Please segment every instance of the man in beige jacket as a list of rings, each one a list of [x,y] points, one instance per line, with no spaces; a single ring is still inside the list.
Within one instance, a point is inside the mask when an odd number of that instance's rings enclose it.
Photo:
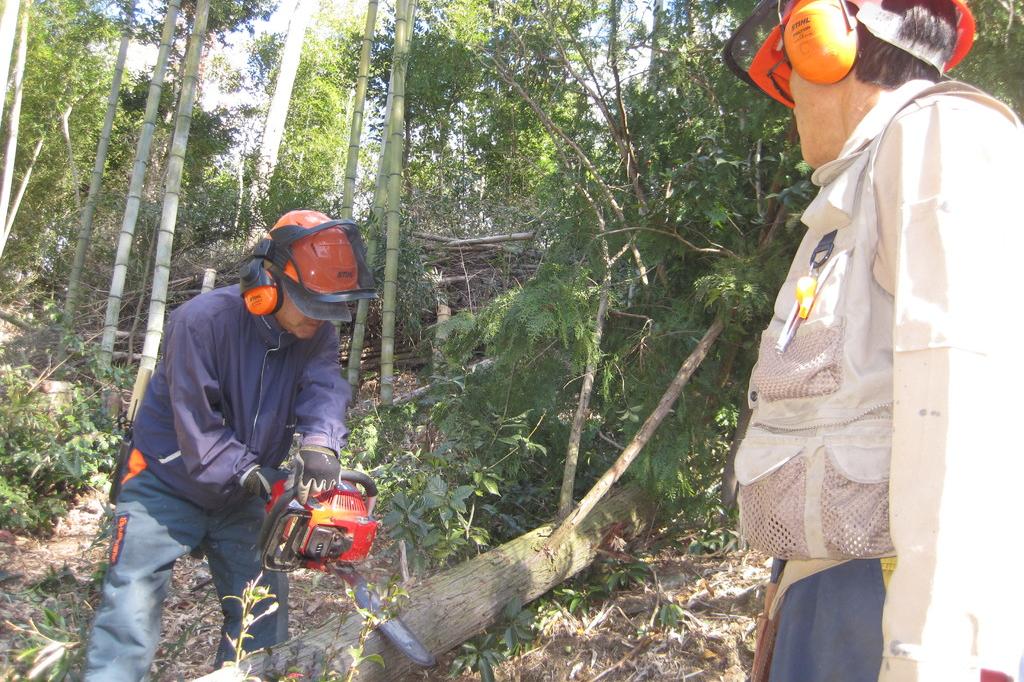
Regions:
[[[1024,187],[1024,134],[1014,112],[970,86],[942,78],[971,48],[975,24],[965,0],[764,0],[729,40],[725,59],[742,79],[794,110],[802,151],[820,191],[801,218],[807,229],[762,339],[747,398],[754,413],[736,458],[742,532],[751,544],[777,558],[778,591],[769,611],[778,627],[769,665],[754,678],[785,682],[805,680],[1012,680],[1024,677],[1024,589],[1019,578],[1024,517],[1024,448],[1013,424],[1018,416],[1016,383],[1024,378],[1019,318],[1024,239],[1019,195]]]

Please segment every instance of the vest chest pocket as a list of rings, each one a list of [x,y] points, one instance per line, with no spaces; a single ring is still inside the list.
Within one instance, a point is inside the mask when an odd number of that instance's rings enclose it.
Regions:
[[[842,353],[844,334],[844,325],[840,323],[833,326],[816,325],[814,329],[807,328],[794,337],[784,352],[775,350],[779,335],[766,333],[762,335],[758,361],[753,371],[751,384],[759,399],[771,402],[780,400],[808,398],[828,395],[837,391],[842,384]]]

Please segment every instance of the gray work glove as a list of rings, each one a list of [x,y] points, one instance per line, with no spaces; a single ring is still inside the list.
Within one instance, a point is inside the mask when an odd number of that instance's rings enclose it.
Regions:
[[[334,451],[329,448],[317,445],[304,445],[300,449],[294,460],[294,482],[296,493],[296,500],[301,504],[305,504],[308,498],[319,494],[336,486],[340,471],[340,464]]]
[[[240,486],[252,495],[261,497],[265,502],[271,499],[273,485],[277,482],[287,478],[287,472],[265,466],[253,465],[239,477]]]

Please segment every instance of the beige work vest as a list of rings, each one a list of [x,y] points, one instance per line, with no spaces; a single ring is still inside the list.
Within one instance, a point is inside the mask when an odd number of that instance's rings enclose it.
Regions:
[[[888,483],[892,437],[894,298],[877,283],[872,271],[878,245],[873,162],[885,129],[870,142],[829,169],[832,175],[801,218],[808,228],[776,301],[772,321],[762,334],[758,359],[749,384],[748,401],[753,411],[749,429],[738,450],[735,467],[740,489],[741,532],[752,546],[783,559],[839,559],[881,557],[895,553],[889,533]],[[808,273],[810,256],[832,230],[835,234],[829,259],[819,268],[818,292],[810,312],[783,353],[775,347],[794,302],[797,280]],[[913,99],[950,93],[991,99],[967,85],[951,82],[929,87]]]

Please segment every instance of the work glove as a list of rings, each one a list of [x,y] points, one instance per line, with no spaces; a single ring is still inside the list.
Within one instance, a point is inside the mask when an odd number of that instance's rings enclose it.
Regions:
[[[287,478],[287,472],[273,468],[254,464],[241,475],[239,482],[243,489],[252,495],[261,497],[265,501],[270,501],[274,484]]]
[[[340,465],[334,451],[329,448],[317,445],[306,445],[301,447],[295,458],[294,467],[294,478],[296,494],[296,500],[301,504],[305,504],[308,498],[319,494],[336,486],[340,471]]]

